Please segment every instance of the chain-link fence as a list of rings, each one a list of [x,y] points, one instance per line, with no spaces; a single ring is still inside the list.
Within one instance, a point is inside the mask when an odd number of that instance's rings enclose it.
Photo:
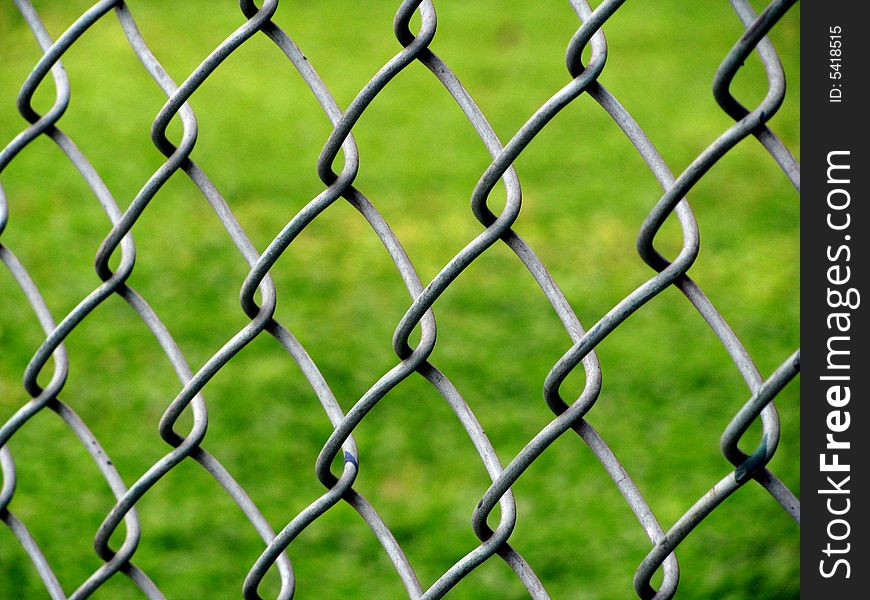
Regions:
[[[394,12],[393,33],[400,49],[349,95],[350,102],[338,103],[316,68],[320,68],[316,51],[309,57],[294,39],[294,9],[277,14],[277,0],[266,0],[259,6],[246,0],[240,1],[239,27],[225,36],[197,65],[187,56],[189,69],[179,84],[166,72],[158,52],[151,50],[148,32],[169,52],[154,22],[139,23],[136,3],[100,0],[60,31],[49,30],[31,0],[14,0],[24,22],[42,51],[25,69],[29,70],[17,96],[18,113],[28,122],[0,152],[0,172],[10,171],[0,189],[0,256],[8,272],[2,311],[4,312],[3,414],[7,415],[0,435],[3,480],[0,512],[7,527],[4,556],[27,556],[27,569],[36,572],[51,598],[84,598],[98,592],[113,594],[121,573],[149,598],[163,598],[165,580],[172,579],[172,566],[144,567],[138,558],[148,552],[149,526],[157,519],[173,529],[174,513],[190,498],[172,498],[173,505],[159,510],[148,502],[158,488],[177,477],[196,477],[187,465],[195,463],[223,489],[212,486],[195,499],[198,510],[209,512],[227,509],[222,503],[231,500],[261,540],[259,557],[250,557],[241,551],[237,558],[247,574],[230,595],[258,598],[268,589],[280,599],[293,596],[297,586],[293,545],[312,524],[324,523],[327,539],[349,530],[351,537],[371,537],[381,549],[372,564],[389,564],[409,597],[438,598],[454,590],[462,598],[462,582],[501,560],[531,597],[546,598],[559,570],[538,571],[513,534],[523,520],[523,496],[516,491],[533,468],[556,452],[556,440],[579,436],[600,463],[571,472],[571,464],[559,465],[576,482],[611,480],[649,544],[638,544],[636,538],[610,540],[611,547],[631,545],[631,551],[647,554],[635,567],[633,590],[642,598],[670,598],[678,591],[679,568],[676,550],[729,497],[746,487],[764,488],[764,503],[775,505],[799,522],[799,502],[792,491],[767,468],[780,442],[780,421],[773,401],[799,371],[799,353],[763,357],[780,365],[764,377],[739,336],[689,274],[700,251],[699,224],[686,198],[737,145],[756,144],[765,154],[752,155],[777,167],[795,189],[799,189],[799,163],[766,123],[778,113],[786,94],[784,69],[768,37],[795,4],[794,0],[776,0],[756,11],[746,0],[730,1],[742,31],[730,47],[712,48],[722,58],[716,72],[703,73],[707,85],[713,79],[713,97],[732,123],[698,152],[687,142],[688,165],[675,176],[642,126],[602,83],[611,70],[632,71],[647,68],[642,62],[621,62],[616,52],[609,53],[604,30],[620,28],[619,16],[656,7],[606,0],[593,9],[585,0],[571,0],[576,30],[567,42],[567,83],[556,90],[539,87],[531,73],[524,74],[542,99],[521,125],[500,137],[472,96],[476,89],[465,89],[457,72],[436,53],[439,35],[449,35],[440,25],[436,36],[437,11],[453,9],[450,3],[406,0]],[[681,472],[683,477],[703,478],[706,490],[695,503],[679,507],[677,517],[659,520],[651,509],[657,500],[634,481],[630,462],[624,467],[607,441],[585,418],[608,414],[599,407],[607,402],[601,381],[628,378],[633,366],[602,367],[596,352],[635,313],[651,312],[651,301],[661,296],[675,320],[693,320],[692,307],[734,368],[726,376],[720,369],[704,374],[706,390],[738,372],[745,384],[743,398],[727,398],[724,410],[734,416],[721,433],[721,452],[732,467],[715,472],[689,472],[682,459],[660,451],[663,437],[684,435],[680,430],[704,427],[681,416],[679,405],[641,416],[634,437],[649,465],[639,467],[645,480],[658,474]],[[574,285],[563,267],[558,278],[567,281],[572,293],[565,293],[540,257],[567,251],[556,234],[543,235],[533,244],[519,235],[524,157],[544,132],[566,128],[556,116],[579,102],[596,113],[583,113],[581,120],[607,118],[609,142],[631,149],[640,160],[623,164],[609,159],[607,147],[596,150],[597,166],[591,163],[571,170],[553,166],[552,175],[580,189],[591,179],[600,178],[602,189],[619,190],[619,179],[651,175],[663,191],[652,204],[641,198],[645,219],[631,221],[637,232],[636,252],[647,266],[647,277],[624,287],[624,296],[606,306],[597,319],[582,318],[574,309],[595,284],[594,276]],[[366,155],[353,136],[372,113],[392,110],[390,118],[402,119],[393,100],[423,79],[409,83],[399,81],[409,73],[428,69],[426,94],[452,99],[453,105],[432,105],[464,117],[465,129],[458,129],[486,149],[488,161],[471,190],[471,212],[478,228],[444,262],[420,259],[427,266],[419,271],[406,249],[435,219],[441,188],[421,197],[405,197],[385,210],[364,192]],[[403,399],[415,415],[410,422],[401,422],[401,413],[390,413],[412,444],[416,435],[432,443],[427,434],[452,421],[449,414],[421,400],[434,392],[448,405],[470,446],[463,449],[465,460],[485,469],[488,488],[479,490],[476,505],[456,508],[469,518],[477,544],[465,545],[464,554],[442,558],[453,563],[436,573],[416,569],[414,556],[405,552],[414,535],[382,514],[361,483],[368,464],[365,447],[354,439],[366,421],[388,427],[375,409],[400,393],[399,388],[417,386]],[[474,270],[474,276],[490,282],[508,276],[498,269],[507,269],[538,285],[535,293],[549,305],[547,318],[558,321],[570,342],[536,383],[550,412],[550,420],[532,424],[531,436],[520,431],[520,444],[496,446],[486,432],[492,427],[478,415],[483,408],[469,399],[483,388],[504,389],[498,381],[518,379],[517,371],[504,364],[491,370],[471,368],[478,376],[470,392],[437,365],[436,314],[445,318],[462,339],[443,342],[463,354],[458,362],[472,363],[478,347],[475,329],[505,308],[493,307],[491,313],[470,315],[467,321],[449,321],[462,305],[449,294]],[[110,32],[114,52],[121,43],[129,56],[140,60],[138,75],[117,66],[120,71],[81,84],[117,86],[125,95],[124,80],[147,72],[164,96],[151,128],[152,144],[163,154],[141,183],[129,176],[130,196],[111,191],[95,162],[74,141],[75,121],[63,117],[75,105],[77,80],[64,69],[83,55],[76,52],[93,30],[120,25]],[[262,148],[262,152],[243,143],[245,134],[217,121],[200,128],[193,108],[226,62],[244,61],[237,73],[267,68],[243,54],[251,43],[263,48],[268,37],[273,60],[292,65],[330,124],[325,142],[281,130],[285,123],[274,123],[275,146]],[[315,354],[293,332],[320,304],[328,306],[339,294],[325,283],[306,297],[286,280],[302,285],[324,273],[348,268],[347,263],[333,262],[315,246],[322,237],[352,245],[364,223],[365,235],[374,234],[389,257],[392,273],[372,270],[371,279],[383,279],[393,289],[404,289],[404,305],[399,319],[394,319],[389,308],[393,299],[368,299],[346,322],[321,325]],[[286,158],[282,145],[322,147],[315,165],[321,188],[299,203],[298,198],[284,201],[281,214],[237,200],[246,193],[229,185],[222,174],[213,179],[205,171],[266,168],[280,191],[261,190],[258,195],[293,195],[280,190]],[[313,464],[322,494],[310,498],[305,489],[277,483],[267,492],[257,486],[255,494],[245,482],[272,476],[256,458],[232,456],[232,448],[210,443],[210,415],[216,411],[246,438],[258,437],[244,452],[258,453],[261,446],[297,448],[296,438],[316,437],[320,453],[307,461],[294,455],[269,469],[298,471],[304,479]],[[284,391],[281,401],[290,406],[316,398],[326,431],[321,425],[306,432],[304,422],[288,425],[265,409],[270,402],[254,389],[259,379],[285,376],[258,370],[255,359],[245,363],[248,375],[233,369],[252,349],[270,338],[295,364],[281,364],[277,373],[302,373],[308,392],[302,386]],[[61,548],[43,551],[64,538],[63,527],[41,527],[43,520],[52,520],[34,508],[54,491],[70,507],[95,503],[102,516],[93,541],[100,564],[80,581],[71,581],[67,569],[56,564],[74,560],[86,565],[84,547],[61,543]],[[34,249],[41,235],[50,240],[56,227],[74,230],[88,194],[90,204],[96,199],[109,223],[103,230],[82,226],[81,240],[99,241],[90,282],[82,294],[70,276],[74,271],[59,256],[80,251],[66,246],[72,237],[45,252],[54,258],[42,258]],[[356,384],[336,383],[337,364],[370,364],[365,351],[351,357],[328,357],[337,337],[353,338],[364,348],[385,347],[380,338],[367,336],[369,322],[387,323],[392,328],[392,363],[374,376],[363,368],[361,391],[353,397],[346,397]],[[169,243],[168,263],[139,268],[133,234],[141,231],[195,226],[222,232],[214,247],[195,250],[176,240]],[[218,307],[203,303],[198,309],[202,314],[183,323],[174,320],[186,304],[206,287],[196,273],[211,277],[216,288],[240,289],[240,306],[246,320],[223,339],[226,323],[215,325]],[[147,328],[151,351],[139,356],[131,351],[100,355],[96,365],[84,356],[90,344],[101,349],[123,347],[125,331],[116,324],[119,298],[139,316],[136,328]],[[77,438],[111,491],[114,504],[106,507],[88,491],[101,485],[95,480],[65,480],[63,472],[77,473],[69,464],[87,460],[62,440]],[[33,210],[32,199],[49,180],[75,179],[41,220],[14,239],[19,213],[23,224]],[[112,420],[113,406],[140,413],[143,431],[157,431],[168,449],[152,460],[147,454],[115,461],[115,454],[136,453],[132,440],[139,432],[128,411]],[[758,65],[767,90],[751,107],[732,94],[734,80],[744,63]],[[609,201],[595,196],[572,223],[561,215],[557,220],[574,245],[605,230],[586,218]],[[116,143],[124,134],[119,120],[97,134],[105,141],[102,147],[91,147],[111,169],[123,169],[127,151]],[[233,280],[232,270],[206,273],[210,254],[229,239],[244,263],[243,278]],[[67,167],[28,180],[11,172],[21,162],[26,169],[28,156],[62,153]],[[674,356],[674,361],[689,362],[694,354],[710,351],[688,339],[683,343],[647,338],[643,343],[656,355]],[[720,181],[722,204],[745,189],[772,186],[766,172],[741,166],[744,182]],[[234,545],[238,523],[228,516],[222,542],[208,541],[215,532],[211,525],[181,544],[180,554],[204,550],[199,544]],[[387,142],[382,152],[409,179],[424,177],[415,173],[417,158],[407,147]],[[210,215],[182,207],[177,214],[156,206],[189,193],[191,182],[210,208]],[[244,104],[227,108],[235,113],[253,115],[281,101],[279,81],[271,94],[253,93]],[[439,137],[436,117],[429,117],[437,131],[423,143],[443,154],[439,157],[447,173],[464,161],[461,152],[451,155],[450,142]],[[396,494],[412,505],[428,496],[450,493],[437,480],[401,489]],[[535,515],[531,519],[552,521],[551,527],[579,528],[575,535],[580,554],[587,535],[570,514]],[[540,334],[519,319],[501,324],[508,345]],[[314,248],[294,260],[314,265],[297,276],[279,270],[294,248],[307,244]],[[661,117],[706,134],[680,106],[668,106]],[[11,343],[17,328],[41,328],[42,336],[23,361],[18,360],[33,334],[23,335],[20,345]],[[157,382],[168,361],[180,382],[172,399]],[[577,147],[601,148],[603,134],[570,133]],[[225,133],[230,145],[225,154],[200,149],[209,137]],[[387,182],[371,179],[371,188],[396,189],[399,198],[407,179],[389,174]],[[663,358],[640,377],[668,382],[668,362]],[[522,417],[503,405],[487,415],[497,414],[495,429],[514,426],[503,423]],[[42,498],[27,492],[28,482],[53,472],[53,486],[41,487]],[[338,543],[326,543],[317,550],[340,562],[343,555],[354,553]],[[506,304],[526,293],[494,286],[490,297]],[[63,423],[62,429],[39,429],[36,424],[49,410]],[[538,494],[572,494],[570,480],[556,481]],[[749,453],[738,444],[752,426],[762,441]],[[700,38],[672,51],[691,69],[692,44],[705,44]],[[138,90],[133,85],[127,102],[153,101],[154,88]],[[16,458],[35,464],[16,489]],[[365,39],[335,43],[345,53],[364,52]],[[120,104],[102,104],[92,111],[100,115],[134,109]],[[238,413],[206,403],[209,392],[221,397],[221,404],[235,403]],[[268,224],[253,226],[258,232],[271,231],[267,238],[253,241],[245,221]],[[474,266],[507,248],[514,256],[507,259]],[[131,386],[125,373],[134,369],[145,386],[140,390]],[[241,377],[247,383],[234,388],[228,400],[226,378]],[[194,355],[181,351],[193,339],[205,340]],[[369,288],[360,285],[341,297],[359,299]],[[226,8],[189,2],[194,13]],[[381,577],[384,571],[359,565],[364,577]],[[591,578],[589,587],[607,597],[606,584]],[[184,23],[191,37],[200,35],[198,20]],[[342,218],[328,216],[349,205],[357,212]],[[52,459],[43,446],[58,445],[58,453],[69,458]],[[557,156],[570,161],[574,147],[559,147]],[[436,518],[435,534],[448,528],[449,519]],[[475,55],[460,56],[463,68],[471,70]],[[366,132],[366,142],[376,149],[378,132]],[[11,378],[23,366],[23,391]],[[140,261],[147,264],[148,252],[137,238]],[[543,202],[562,203],[563,197],[535,198],[539,207]],[[539,402],[522,394],[510,401],[524,404]],[[604,260],[589,251],[576,262]],[[770,281],[755,279],[751,289],[770,287]],[[728,565],[732,557],[714,555],[709,560]],[[102,430],[113,434],[111,445],[102,445]],[[146,469],[122,469],[147,458]],[[761,337],[776,337],[775,327],[757,332]],[[779,208],[761,207],[773,222]],[[24,577],[11,567],[0,578]],[[764,523],[754,522],[755,535],[764,535]],[[74,370],[77,359],[88,365],[87,372]],[[389,486],[378,488],[374,496],[389,496]],[[185,255],[192,253],[190,273],[184,270]],[[1,12],[12,31],[12,11]],[[144,272],[141,285],[149,292],[140,291],[135,273]],[[740,238],[719,242],[738,246],[746,242]],[[251,425],[276,420],[274,429]],[[234,469],[218,457],[229,452]],[[350,519],[340,508],[350,506],[356,515]],[[341,82],[344,95],[356,79]],[[265,500],[271,508],[260,512],[264,496],[278,496]],[[471,220],[456,226],[463,236]],[[445,456],[436,451],[429,457],[435,463]],[[278,308],[287,297],[286,319]],[[509,45],[509,32],[495,36]],[[578,559],[564,556],[565,569]],[[797,46],[779,49],[796,56]],[[22,55],[33,56],[33,47],[21,49]],[[593,511],[583,515],[583,521],[596,519]],[[348,523],[365,523],[368,533]],[[139,403],[131,398],[143,394],[148,399]],[[673,136],[687,135],[674,125]],[[433,277],[421,277],[418,272],[433,271]],[[233,437],[218,437],[228,447]],[[99,431],[88,426],[102,419]],[[673,428],[661,429],[660,423],[674,423]],[[32,534],[34,527],[52,534]],[[393,451],[372,449],[376,456]],[[333,597],[328,590],[314,597]],[[567,25],[543,24],[556,30]],[[195,589],[186,597],[202,597]],[[685,3],[689,12],[699,3]],[[786,432],[796,439],[797,428]],[[753,248],[737,248],[748,255]],[[522,348],[507,349],[521,355]]]

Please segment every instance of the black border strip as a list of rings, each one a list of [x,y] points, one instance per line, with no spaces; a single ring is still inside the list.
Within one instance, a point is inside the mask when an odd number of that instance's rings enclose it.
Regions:
[[[862,18],[864,2],[834,0],[809,2],[802,7],[801,40],[802,164],[805,177],[801,195],[801,298],[802,316],[801,453],[802,505],[801,556],[801,598],[847,600],[869,598],[866,511],[870,510],[865,491],[870,483],[866,467],[867,451],[868,344],[866,279],[870,261],[868,252],[867,181],[870,174],[867,163],[867,113],[870,109],[866,85],[868,24]]]

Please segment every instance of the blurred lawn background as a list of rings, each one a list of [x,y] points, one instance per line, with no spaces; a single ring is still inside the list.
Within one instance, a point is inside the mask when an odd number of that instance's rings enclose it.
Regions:
[[[719,435],[749,394],[716,338],[679,292],[667,289],[599,345],[605,386],[588,419],[613,447],[666,529],[730,469],[719,451]],[[538,251],[587,328],[651,274],[633,247],[639,227],[661,191],[618,127],[585,95],[566,108],[515,163],[525,192],[516,230]],[[260,34],[234,53],[191,99],[201,132],[192,157],[206,170],[260,250],[322,186],[313,167],[330,126],[302,81],[272,43]],[[749,138],[718,163],[690,195],[703,240],[692,274],[722,311],[767,376],[799,344],[798,196],[757,142]],[[403,71],[374,102],[354,131],[362,159],[356,184],[388,219],[425,282],[481,229],[469,210],[469,194],[490,158],[446,92],[421,64]],[[475,262],[435,304],[439,339],[431,360],[454,381],[477,415],[505,465],[552,417],[540,394],[544,376],[571,343],[531,277],[501,243]],[[447,404],[418,377],[411,377],[386,397],[354,432],[362,457],[356,488],[373,502],[394,532],[426,587],[476,543],[469,516],[490,480]],[[379,241],[353,209],[339,202],[307,228],[272,271],[278,288],[278,318],[292,329],[318,363],[345,411],[395,361],[389,337],[408,304],[407,293]],[[716,105],[709,88],[717,66],[743,30],[726,2],[635,0],[621,8],[605,27],[611,55],[601,79],[645,129],[676,173],[732,123]],[[312,464],[332,428],[295,364],[270,337],[262,334],[205,388],[210,427],[203,445],[230,469],[277,530],[323,492]],[[518,523],[511,541],[532,565],[554,598],[619,599],[633,597],[631,577],[650,544],[611,481],[581,440],[570,432],[557,441],[517,483]],[[246,322],[237,300],[247,268],[202,196],[180,172],[159,193],[133,229],[138,261],[129,282],[153,304],[195,369]],[[567,78],[563,51],[579,23],[567,2],[437,2],[439,26],[432,47],[460,76],[504,142]],[[104,445],[128,486],[169,449],[157,435],[157,421],[180,387],[166,359],[135,313],[117,296],[103,303],[67,340],[72,369],[61,397],[81,415]],[[205,471],[189,460],[164,477],[138,504],[143,533],[135,560],[172,599],[238,597],[242,579],[264,546],[238,510]],[[109,228],[108,220],[73,168],[46,137],[35,140],[1,175],[12,215],[2,239],[26,265],[58,321],[98,284],[92,257]],[[123,208],[164,159],[149,141],[149,126],[165,99],[137,61],[111,13],[90,29],[62,59],[72,84],[72,102],[60,125],[90,158]],[[11,441],[20,485],[10,508],[30,527],[69,593],[101,563],[91,550],[94,532],[114,500],[85,451],[53,413],[33,418]],[[679,548],[682,598],[797,598],[799,529],[762,488],[750,483],[711,515]],[[399,47],[390,30],[397,2],[282,2],[274,20],[291,33],[343,107]],[[307,529],[288,549],[298,578],[298,598],[400,598],[405,593],[374,537],[350,507],[339,505]],[[149,47],[178,82],[243,20],[235,2],[130,2]],[[29,399],[19,381],[43,334],[10,275],[0,273],[0,420]],[[25,125],[15,109],[15,94],[41,53],[11,2],[0,5],[0,143],[5,144]],[[793,9],[771,35],[788,74],[790,95],[771,125],[799,157],[799,9]],[[0,530],[0,598],[45,598],[35,570],[9,531]],[[782,441],[770,468],[799,494],[798,384],[793,382],[781,396]],[[526,594],[505,563],[493,558],[461,582],[450,598],[524,598]],[[89,4],[81,0],[35,3],[55,39]],[[768,89],[755,56],[735,80],[735,96],[755,106]],[[142,597],[126,579],[118,575],[93,596],[102,599]],[[681,242],[676,226],[660,234],[658,245],[672,256]],[[38,92],[36,106],[46,111],[55,95],[50,79]],[[562,388],[567,396],[583,388],[577,375]],[[271,573],[261,590],[274,596],[278,579]],[[757,428],[743,442],[754,448]]]

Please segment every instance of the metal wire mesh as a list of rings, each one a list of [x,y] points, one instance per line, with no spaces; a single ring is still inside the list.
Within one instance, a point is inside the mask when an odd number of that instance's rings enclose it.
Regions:
[[[640,598],[670,598],[677,592],[679,573],[675,550],[710,513],[745,484],[759,485],[799,523],[799,500],[767,467],[781,436],[774,398],[799,371],[799,351],[785,358],[772,375],[763,378],[742,342],[688,273],[700,251],[698,226],[686,196],[713,166],[741,141],[753,135],[799,191],[799,166],[787,148],[766,125],[784,101],[786,80],[776,52],[766,36],[796,0],[775,0],[757,14],[746,0],[730,2],[746,31],[724,57],[714,80],[714,98],[734,123],[675,176],[637,122],[599,80],[609,58],[603,28],[625,0],[605,0],[593,10],[585,0],[570,0],[580,23],[567,48],[568,83],[549,97],[504,144],[452,69],[429,48],[436,34],[436,4],[430,0],[404,0],[395,12],[394,33],[402,49],[373,75],[344,110],[339,106],[307,57],[274,17],[278,0],[264,0],[262,7],[240,0],[244,21],[178,85],[169,77],[141,34],[128,4],[115,0],[98,1],[55,39],[49,34],[29,0],[14,1],[44,53],[19,90],[18,111],[29,124],[0,152],[0,173],[38,138],[49,138],[60,149],[99,202],[112,224],[93,262],[100,282],[60,319],[52,314],[26,266],[6,244],[0,244],[0,258],[29,303],[29,309],[4,302],[4,309],[38,322],[45,336],[24,371],[24,387],[30,398],[0,428],[2,483],[0,515],[31,560],[51,598],[87,598],[121,572],[151,599],[165,596],[134,559],[142,531],[136,507],[149,491],[183,461],[195,461],[219,483],[263,540],[263,550],[241,587],[244,598],[260,598],[259,585],[270,569],[280,574],[279,599],[295,595],[294,571],[287,550],[301,532],[341,502],[351,506],[377,539],[411,598],[441,598],[478,567],[492,559],[506,562],[532,598],[548,598],[545,583],[510,541],[518,517],[513,487],[527,469],[562,435],[578,435],[599,460],[650,541],[650,549],[635,573],[633,587]],[[721,453],[734,467],[672,525],[662,527],[626,469],[585,417],[594,413],[603,377],[595,348],[630,316],[672,286],[680,291],[708,324],[744,380],[750,395],[721,436]],[[640,226],[636,250],[653,274],[587,329],[533,248],[512,228],[521,211],[520,179],[514,162],[561,110],[585,95],[594,100],[619,127],[662,187],[662,195]],[[218,67],[255,36],[266,36],[294,67],[333,126],[315,167],[324,188],[290,219],[264,249],[256,249],[221,193],[191,156],[197,141],[197,119],[188,102]],[[473,190],[470,208],[481,229],[428,283],[421,280],[401,242],[377,208],[355,184],[362,159],[352,133],[372,103],[402,71],[418,67],[424,65],[456,103],[492,158]],[[445,291],[474,261],[501,243],[512,251],[539,287],[573,344],[551,368],[542,388],[553,417],[518,453],[503,462],[458,388],[430,359],[436,345],[435,305]],[[388,523],[353,486],[364,464],[353,434],[372,409],[399,384],[411,377],[422,378],[450,405],[492,481],[471,514],[472,529],[480,542],[433,581],[421,582]],[[276,314],[278,300],[271,270],[302,232],[340,200],[355,208],[384,245],[411,300],[394,333],[392,345],[397,361],[344,412],[316,362]],[[333,427],[316,461],[316,474],[324,493],[275,530],[231,473],[203,447],[208,421],[204,392],[212,379],[247,345],[270,335],[299,366]],[[129,283],[137,250],[130,232],[171,177],[187,177],[202,193],[250,270],[241,286],[240,305],[249,321],[198,367],[192,367],[162,319]],[[142,474],[122,476],[73,406],[62,401],[70,364],[64,340],[113,295],[126,301],[146,325],[176,372],[182,387],[160,418],[159,434],[170,450]],[[61,60],[88,30],[103,19],[116,19],[137,58],[165,95],[165,103],[153,121],[151,141],[166,158],[123,210],[90,162],[60,125],[73,94]],[[38,413],[53,410],[88,452],[117,500],[96,533],[95,550],[103,563],[69,595],[23,521],[9,509],[16,490],[16,469],[9,443]],[[762,60],[769,88],[755,108],[745,107],[730,91],[735,74],[754,51]],[[666,257],[655,248],[657,235],[672,214],[679,223],[683,243],[675,257]],[[54,81],[55,104],[42,115],[33,107],[34,95],[49,77]],[[751,455],[738,448],[742,436],[759,419],[762,441]],[[584,388],[577,398],[565,398],[562,385],[575,371],[583,374]],[[16,204],[0,189],[0,234]],[[508,194],[500,213],[487,204],[500,181]],[[180,141],[174,143],[166,132],[175,119],[182,123]],[[177,428],[184,414],[193,417],[188,431]],[[659,569],[662,580],[654,587],[651,582]]]

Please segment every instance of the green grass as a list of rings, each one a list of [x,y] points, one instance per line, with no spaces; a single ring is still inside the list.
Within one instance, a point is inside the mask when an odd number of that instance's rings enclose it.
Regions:
[[[718,450],[720,434],[749,393],[721,346],[685,298],[668,289],[619,328],[599,346],[604,388],[589,418],[617,453],[666,528],[730,469]],[[625,138],[592,99],[582,96],[563,111],[516,161],[525,202],[515,229],[537,250],[587,327],[652,274],[634,251],[634,237],[661,190]],[[305,85],[266,37],[256,36],[228,59],[191,99],[200,131],[193,157],[212,178],[260,250],[296,212],[323,188],[313,167],[330,127]],[[799,343],[799,208],[796,193],[756,141],[749,138],[716,165],[689,195],[703,241],[693,273],[768,375]],[[354,131],[362,159],[357,184],[390,222],[425,282],[481,229],[468,207],[471,190],[490,158],[449,96],[421,64],[400,74],[372,104]],[[497,244],[470,267],[435,304],[439,339],[431,360],[458,385],[505,464],[553,417],[540,395],[544,376],[571,343],[531,278],[505,246]],[[427,586],[477,543],[470,529],[471,512],[490,481],[448,405],[418,376],[392,390],[354,432],[362,456],[357,488],[376,505]],[[291,328],[317,361],[345,411],[396,361],[389,340],[408,303],[407,293],[378,239],[349,205],[335,204],[299,237],[272,271],[278,290],[278,318]],[[709,92],[714,71],[743,30],[725,3],[637,0],[620,9],[606,27],[610,56],[601,80],[633,114],[677,173],[731,124]],[[332,428],[296,365],[264,334],[238,355],[205,388],[210,427],[204,445],[234,474],[277,529],[324,491],[313,475],[313,462]],[[540,575],[553,598],[619,599],[632,597],[631,578],[650,545],[609,478],[582,442],[572,434],[561,437],[515,484],[519,520],[511,541]],[[136,225],[137,263],[129,282],[156,308],[195,369],[247,322],[237,299],[247,268],[196,186],[179,173],[160,191]],[[440,2],[434,50],[457,72],[504,142],[567,78],[563,52],[578,23],[567,3]],[[72,367],[62,396],[94,430],[129,485],[169,449],[157,435],[157,422],[180,385],[144,324],[119,297],[111,297],[66,340]],[[242,579],[264,545],[217,484],[190,460],[166,475],[138,504],[143,534],[135,559],[172,599],[238,597]],[[0,176],[10,203],[10,224],[1,238],[25,263],[58,320],[98,284],[92,258],[110,227],[107,218],[73,168],[47,139],[37,139]],[[60,125],[90,158],[123,208],[163,159],[150,142],[149,128],[164,99],[129,49],[112,14],[85,34],[63,58],[72,83],[72,102]],[[34,417],[10,442],[20,481],[11,508],[32,530],[69,593],[101,563],[92,552],[93,534],[114,500],[81,446],[55,415]],[[797,598],[799,529],[764,490],[751,483],[726,502],[679,547],[682,599]],[[275,18],[303,50],[344,107],[399,46],[390,32],[395,2],[283,2]],[[400,598],[404,590],[367,527],[349,507],[340,504],[308,528],[290,547],[300,598]],[[144,37],[170,74],[179,82],[243,20],[235,3],[131,2]],[[28,400],[20,376],[44,336],[10,276],[0,273],[0,420]],[[0,6],[0,143],[5,144],[24,126],[14,107],[17,91],[40,53],[11,2]],[[795,8],[773,34],[793,92],[771,125],[799,157],[799,11]],[[36,572],[9,531],[0,531],[0,598],[44,597]],[[799,493],[798,383],[781,395],[782,441],[770,468]],[[449,597],[477,599],[527,597],[507,566],[494,558],[468,576]],[[55,38],[88,6],[76,1],[36,4]],[[752,105],[767,88],[755,56],[734,81],[735,95]],[[120,575],[93,596],[102,599],[141,597]],[[669,223],[657,243],[671,256],[680,246],[678,230]],[[50,107],[55,91],[48,80],[36,95],[39,109]],[[577,395],[583,377],[572,376],[562,390]],[[272,573],[262,590],[272,598],[278,581]],[[743,445],[752,448],[759,431],[752,429]]]

